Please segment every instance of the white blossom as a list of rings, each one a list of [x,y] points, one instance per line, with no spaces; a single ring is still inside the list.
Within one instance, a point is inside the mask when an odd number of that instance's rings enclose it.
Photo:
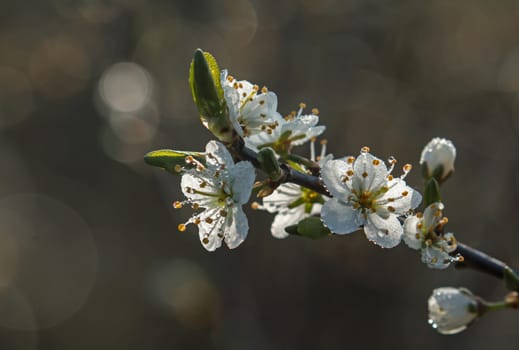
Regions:
[[[440,171],[437,168],[441,166],[442,173],[437,174],[443,182],[454,170],[454,164],[456,156],[456,149],[452,142],[446,139],[437,137],[432,139],[424,148],[421,154],[420,163],[421,165],[426,167],[427,177],[431,177]]]
[[[271,147],[279,153],[281,151],[285,152],[289,151],[291,147],[301,145],[314,138],[322,134],[325,130],[326,126],[317,126],[319,119],[318,115],[319,111],[314,107],[311,114],[302,114],[306,104],[301,103],[297,112],[293,112],[284,118],[278,121],[278,126],[273,129],[271,133],[259,133],[252,135],[245,140],[251,149],[258,149],[264,147]]]
[[[452,233],[439,234],[435,231],[440,231],[443,226],[448,220],[442,216],[442,211],[444,207],[443,203],[436,202],[428,206],[423,213],[418,213],[415,215],[408,216],[404,222],[404,233],[403,240],[411,249],[421,250],[421,261],[431,268],[440,269],[447,268],[451,262],[457,261],[460,257],[453,257],[449,254],[456,250],[457,246],[456,239]]]
[[[271,232],[274,237],[279,238],[285,238],[290,235],[285,231],[286,227],[297,224],[302,220],[310,216],[320,214],[322,205],[327,198],[320,194],[311,190],[292,183],[284,183],[274,190],[272,194],[263,199],[263,205],[254,204],[254,208],[266,210],[271,213],[277,213],[271,226]],[[326,156],[326,143],[323,142],[320,156],[317,162],[320,166],[333,157],[332,155]],[[316,162],[314,143],[312,140],[311,147],[311,160]],[[306,172],[305,168],[301,165],[301,171]]]
[[[190,217],[187,222],[178,226],[179,231],[184,231],[187,224],[194,224],[198,226],[200,240],[205,249],[212,251],[221,246],[223,240],[231,250],[241,244],[246,238],[248,231],[248,222],[242,207],[249,199],[255,177],[255,171],[251,163],[247,161],[241,161],[235,164],[230,154],[222,143],[211,141],[206,145],[205,160],[205,165],[191,157],[187,157],[186,161],[192,165],[193,169],[185,169],[181,181],[181,190],[188,199],[183,202],[175,202],[174,207],[179,208],[186,204],[190,205],[194,210],[203,209]]]
[[[443,287],[434,290],[428,301],[429,322],[440,334],[456,334],[466,329],[468,325],[478,317],[478,304],[472,293],[466,289],[449,287]]]
[[[258,85],[255,85],[245,80],[238,81],[233,77],[228,74],[226,70],[221,71],[221,83],[224,93],[224,98],[229,109],[229,116],[232,124],[239,136],[244,137],[246,142],[249,137],[259,134],[263,134],[267,135],[272,133],[283,119],[281,115],[277,112],[277,97],[274,93],[269,91],[264,87],[260,89]]]
[[[368,239],[381,247],[390,248],[399,244],[404,233],[398,217],[417,207],[421,200],[421,195],[405,184],[404,177],[412,169],[408,163],[403,167],[404,173],[400,178],[394,178],[391,174],[396,162],[394,158],[390,159],[390,166],[389,170],[383,161],[369,153],[369,148],[364,147],[358,158],[350,157],[326,162],[322,168],[321,175],[325,185],[333,197],[323,205],[321,217],[323,222],[332,232],[339,234],[347,234],[355,231],[363,226]]]

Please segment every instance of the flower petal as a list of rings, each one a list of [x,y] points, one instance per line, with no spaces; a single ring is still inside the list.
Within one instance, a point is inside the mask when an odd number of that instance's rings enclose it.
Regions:
[[[245,203],[249,200],[255,178],[255,171],[253,165],[248,161],[240,161],[233,167],[229,171],[232,179],[231,188],[233,200],[240,205]]]
[[[325,226],[326,226],[333,232],[337,234],[349,234],[359,229],[364,224],[364,220],[359,211],[355,210],[350,206],[341,202],[337,198],[332,198],[323,205],[321,212],[321,219]]]
[[[420,219],[414,215],[406,218],[403,226],[404,232],[403,239],[407,246],[411,248],[416,250],[421,249],[423,240],[422,233],[417,227],[420,221]]]
[[[352,166],[345,161],[346,160],[338,159],[336,160],[330,160],[324,164],[321,170],[321,175],[322,179],[328,190],[334,197],[342,200],[345,202],[347,202],[351,192],[345,182],[343,182],[343,176],[346,176],[347,171],[352,170]]]
[[[385,185],[387,181],[388,171],[387,167],[383,161],[369,153],[361,153],[354,163],[353,169],[354,173],[354,179],[353,181],[354,187],[360,191],[375,191]]]
[[[231,155],[225,146],[221,143],[217,141],[212,140],[207,143],[206,148],[206,161],[208,165],[213,166],[218,166],[224,165],[227,167],[234,165],[234,162]]]
[[[303,196],[303,194],[300,186],[292,183],[284,183],[277,188],[272,194],[268,196],[263,198],[263,205],[266,210],[271,213],[274,213],[285,210],[288,210],[288,205]]]
[[[310,216],[310,214],[304,212],[304,206],[299,206],[290,210],[278,213],[275,217],[271,226],[271,234],[276,238],[282,239],[288,237],[289,235],[285,230],[286,227],[297,224],[303,219]]]
[[[247,218],[241,206],[234,206],[232,209],[231,218],[227,220],[225,229],[224,234],[224,238],[227,245],[231,250],[237,247],[246,239],[248,232],[249,227]]]
[[[384,248],[391,248],[396,246],[400,243],[403,233],[403,229],[396,215],[391,215],[385,219],[376,214],[368,214],[368,218],[364,230],[368,239],[374,243]]]

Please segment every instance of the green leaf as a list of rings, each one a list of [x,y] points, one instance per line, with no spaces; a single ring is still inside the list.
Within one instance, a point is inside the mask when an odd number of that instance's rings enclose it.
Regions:
[[[432,177],[428,180],[427,180],[424,193],[424,206],[426,207],[435,202],[441,202],[440,187],[436,179]]]
[[[285,228],[285,231],[290,234],[297,235],[314,239],[322,238],[328,236],[332,235],[331,231],[323,225],[319,217],[312,216],[300,221],[297,225],[293,225]]]
[[[190,156],[194,158],[203,164],[205,163],[205,157],[204,153],[196,152],[178,151],[165,149],[148,152],[144,157],[145,162],[150,165],[154,166],[159,167],[171,173],[175,174],[179,174],[183,168],[191,168],[195,166],[192,164],[186,163],[186,157]]]
[[[195,52],[194,57],[191,63],[189,73],[189,82],[194,102],[199,112],[200,118],[204,126],[208,129],[220,140],[226,142],[231,142],[234,136],[233,129],[228,116],[228,109],[224,97],[223,91],[220,80],[220,71],[217,63],[215,59],[210,53],[197,49]]]

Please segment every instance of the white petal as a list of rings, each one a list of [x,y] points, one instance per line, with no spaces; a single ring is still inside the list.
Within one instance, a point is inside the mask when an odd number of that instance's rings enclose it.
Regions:
[[[198,226],[199,230],[199,238],[202,245],[206,250],[210,251],[214,251],[222,245],[222,239],[216,233],[220,231],[223,221],[216,221],[210,224],[202,220]]]
[[[351,193],[346,184],[342,180],[342,176],[346,175],[346,171],[352,170],[352,166],[345,161],[340,159],[335,160],[330,160],[324,164],[321,170],[321,176],[325,185],[330,193],[336,198],[346,201],[348,197]]]
[[[403,229],[396,215],[391,215],[385,219],[376,214],[368,214],[368,219],[364,228],[365,233],[368,239],[374,243],[384,248],[391,248],[396,246],[400,243],[403,233]]]
[[[352,207],[339,201],[335,198],[332,198],[323,205],[321,212],[321,219],[325,226],[326,226],[333,232],[337,234],[346,234],[351,233],[359,229],[364,224],[364,220],[359,211],[351,208]]]
[[[209,156],[206,156],[206,161],[208,165],[217,166],[224,165],[231,168],[234,163],[231,155],[225,146],[221,143],[217,141],[212,140],[207,143],[206,148],[206,154]],[[212,155],[212,157],[208,155]]]
[[[288,209],[287,206],[302,196],[302,191],[300,186],[292,183],[284,183],[277,188],[272,194],[268,196],[263,198],[263,204],[265,208],[268,212],[273,213]]]
[[[224,235],[227,246],[231,249],[233,249],[237,247],[244,241],[247,236],[249,227],[247,218],[241,206],[234,206],[232,209],[232,213],[228,214],[233,218],[227,222],[228,225],[225,229]]]
[[[201,207],[206,208],[218,199],[215,197],[209,196],[205,194],[194,193],[187,188],[201,190],[200,185],[202,180],[206,182],[207,186],[203,190],[204,193],[212,193],[216,194],[216,185],[213,183],[214,179],[210,178],[200,178],[201,174],[193,170],[183,174],[181,180],[181,189],[183,193],[186,197],[194,202],[198,203]]]
[[[289,235],[285,230],[286,227],[297,224],[303,219],[311,215],[304,212],[304,206],[300,206],[284,212],[278,213],[275,217],[271,226],[271,232],[274,237],[280,239],[288,237]]]
[[[359,185],[354,185],[354,188],[359,187],[359,190],[376,191],[387,183],[388,172],[387,167],[383,161],[369,153],[361,153],[354,163],[354,183],[359,180]]]
[[[414,191],[411,187],[407,186],[404,180],[398,178],[394,179],[388,183],[389,191],[387,192],[376,201],[379,202],[387,202],[387,206],[390,206],[394,208],[394,214],[401,215],[414,208],[420,203],[421,197],[418,192]]]
[[[231,183],[231,188],[233,200],[240,205],[245,203],[249,200],[255,178],[255,171],[253,165],[248,161],[239,161],[235,166],[230,169]]]
[[[423,219],[424,229],[428,231],[428,232],[432,230],[438,225],[440,220],[441,220],[442,216],[441,212],[443,208],[443,204],[439,202],[437,202],[430,204],[424,211],[423,215]]]
[[[421,231],[417,227],[418,223],[419,225],[420,219],[414,215],[406,218],[403,226],[404,232],[403,239],[407,246],[411,248],[416,250],[421,249],[423,241],[422,239],[422,235]]]
[[[431,246],[423,249],[422,250],[421,260],[430,268],[439,269],[444,269],[448,267],[451,263],[451,259],[450,255],[441,249],[435,246]]]

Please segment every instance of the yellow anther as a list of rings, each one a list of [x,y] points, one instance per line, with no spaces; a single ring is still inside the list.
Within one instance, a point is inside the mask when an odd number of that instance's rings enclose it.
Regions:
[[[204,221],[209,224],[212,224],[213,223],[213,219],[209,217],[206,217]]]
[[[321,145],[324,145],[328,143],[328,140],[326,139],[322,139],[320,142]]]
[[[260,100],[259,103],[261,105],[262,105],[266,102],[264,100]]]
[[[222,210],[219,212],[222,217],[226,217],[228,213],[227,211],[223,210]]]
[[[405,164],[403,167],[404,172],[408,172],[411,171],[412,167],[412,165],[410,164]]]
[[[182,170],[182,166],[178,164],[177,163],[174,167],[174,171],[178,173],[180,173]]]
[[[372,165],[378,166],[380,164],[380,160],[376,159],[374,159],[372,163],[374,164]]]
[[[313,113],[311,114],[318,115],[319,113],[319,109],[317,108],[312,108],[311,112]]]
[[[201,222],[200,218],[195,218],[193,222],[195,225],[199,225]]]
[[[179,209],[183,207],[183,206],[182,202],[176,201],[173,202],[173,206],[175,209]]]
[[[368,173],[367,172],[363,172],[362,175],[363,179],[364,178],[368,177]]]
[[[395,212],[395,208],[391,206],[389,206],[387,207],[388,211],[393,212],[391,213]]]
[[[361,148],[361,152],[365,153],[369,153],[370,152],[370,148],[367,146],[365,146]]]
[[[204,244],[208,244],[209,242],[209,240],[206,236],[205,239],[204,237],[202,241],[203,243]]]
[[[263,93],[267,93],[268,92],[268,88],[265,86],[264,85],[261,89],[262,94]]]
[[[354,174],[355,173],[351,170],[349,170],[345,173],[349,176],[353,176]]]
[[[422,218],[423,217],[423,213],[422,212],[418,212],[416,215],[417,218]]]
[[[251,204],[251,208],[254,210],[258,210],[260,208],[260,204],[257,202],[252,202]]]
[[[244,92],[243,91],[242,95],[244,98],[248,95]]]
[[[348,157],[347,159],[347,163],[350,164],[351,164],[355,161],[355,157]]]
[[[258,91],[259,90],[259,86],[257,85],[253,85],[253,90]]]
[[[186,229],[186,225],[184,224],[179,224],[177,228],[179,230],[177,231],[184,232]]]
[[[299,104],[300,109],[301,108],[302,109],[306,108],[306,104],[302,102]]]
[[[241,88],[243,88],[243,84],[241,83],[239,83],[239,88],[243,89]]]
[[[199,204],[197,203],[193,203],[191,207],[192,207],[193,210],[198,210],[199,208]]]
[[[387,176],[387,179],[390,181],[392,181],[394,177],[390,174],[390,175]]]

